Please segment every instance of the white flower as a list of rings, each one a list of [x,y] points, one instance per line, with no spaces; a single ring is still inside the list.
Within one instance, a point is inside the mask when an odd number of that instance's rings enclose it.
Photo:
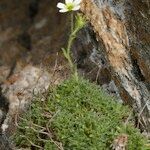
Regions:
[[[60,10],[58,11],[62,13],[70,11],[75,11],[80,9],[80,4],[82,0],[65,0],[65,4],[60,2],[57,4],[57,6]]]

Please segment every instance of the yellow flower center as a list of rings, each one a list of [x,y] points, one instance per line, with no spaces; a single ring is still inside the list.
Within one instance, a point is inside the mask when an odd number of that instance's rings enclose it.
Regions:
[[[67,8],[70,12],[74,7],[75,6],[71,3],[70,3],[66,5]]]

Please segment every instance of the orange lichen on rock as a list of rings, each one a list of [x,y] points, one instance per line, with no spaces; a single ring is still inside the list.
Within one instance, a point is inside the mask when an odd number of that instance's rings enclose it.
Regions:
[[[117,72],[120,71],[122,72],[122,69],[124,65],[125,65],[130,68],[130,62],[126,62],[128,61],[128,54],[126,50],[126,48],[128,45],[128,39],[125,28],[124,23],[117,19],[116,17],[109,7],[104,5],[102,8],[98,8],[92,1],[88,0],[83,0],[81,7],[81,11],[84,13],[88,20],[90,20],[91,23],[95,32],[97,33],[99,38],[102,39],[105,45],[108,58],[108,60]]]

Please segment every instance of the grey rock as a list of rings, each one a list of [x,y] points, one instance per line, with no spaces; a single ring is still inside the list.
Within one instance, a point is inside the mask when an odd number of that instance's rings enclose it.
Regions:
[[[9,124],[12,123],[12,118],[18,113],[24,111],[31,102],[33,98],[34,95],[40,93],[40,94],[44,92],[49,88],[50,82],[50,74],[46,71],[45,71],[41,68],[33,67],[35,66],[28,65],[19,73],[15,74],[8,79],[1,87],[2,87],[2,92],[4,96],[8,99],[9,105],[9,109],[6,117],[1,127],[3,132],[4,132],[9,128]]]

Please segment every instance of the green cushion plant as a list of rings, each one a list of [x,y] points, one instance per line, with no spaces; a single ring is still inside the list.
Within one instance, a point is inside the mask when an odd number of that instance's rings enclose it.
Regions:
[[[45,150],[54,150],[61,149],[62,146],[64,150],[109,150],[114,140],[118,135],[125,134],[128,136],[128,141],[127,146],[128,150],[148,150],[148,147],[146,147],[147,141],[140,133],[138,130],[133,127],[132,123],[125,123],[131,111],[130,109],[117,102],[113,98],[109,96],[100,89],[100,87],[82,78],[77,79],[71,78],[60,85],[50,90],[44,101],[36,97],[35,101],[32,105],[30,110],[20,120],[19,127],[13,138],[15,142],[18,147],[26,147],[38,149],[41,147]]]

